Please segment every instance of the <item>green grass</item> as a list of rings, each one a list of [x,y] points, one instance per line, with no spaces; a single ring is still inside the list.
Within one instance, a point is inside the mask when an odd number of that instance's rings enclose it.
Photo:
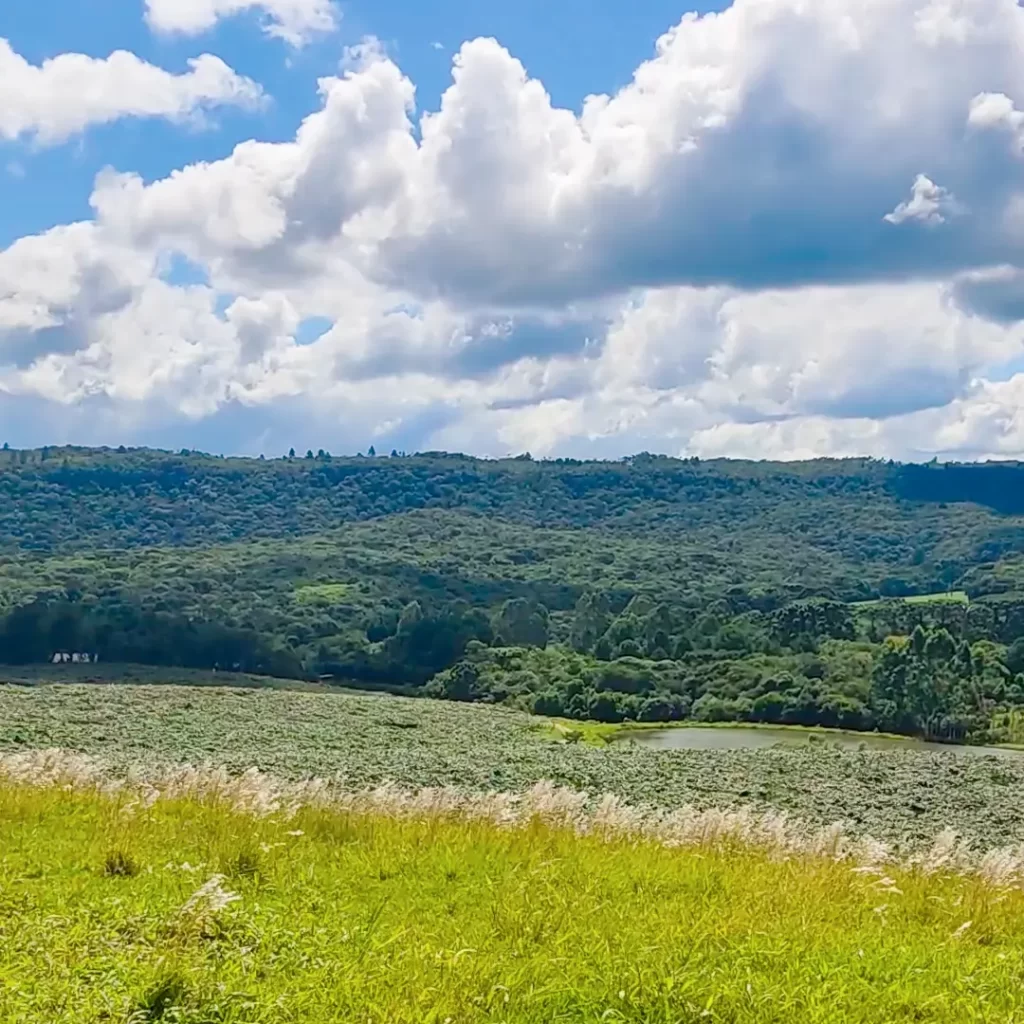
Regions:
[[[83,792],[0,786],[0,1019],[7,1024],[291,1024],[458,1024],[611,1021],[657,1024],[976,1022],[1024,1021],[1024,893],[997,890],[969,878],[891,872],[891,884],[826,859],[773,859],[744,847],[671,849],[647,842],[584,836],[540,824],[517,830],[452,819],[411,819],[307,809],[291,820],[242,817],[208,801],[165,801],[126,813],[116,802]],[[216,911],[194,894],[216,873],[235,900]]]
[[[295,600],[301,604],[310,604],[328,606],[344,602],[351,596],[353,588],[349,583],[327,583],[310,584],[295,588]]]
[[[560,743],[537,732],[537,719],[504,708],[372,695],[184,687],[67,685],[31,687],[0,686],[0,751],[59,747],[98,756],[119,771],[143,764],[214,763],[238,771],[254,766],[286,778],[330,776],[354,788],[390,780],[411,787],[453,784],[477,790],[520,790],[544,779],[597,794],[614,793],[638,805],[777,808],[821,825],[844,819],[853,830],[895,843],[928,841],[948,825],[990,847],[1024,839],[1024,758],[914,751],[840,750],[825,744],[766,750],[671,751],[643,749],[631,744]]]
[[[952,592],[923,595],[916,595],[906,599],[907,603],[914,604],[941,603],[968,604],[970,599],[965,591],[953,591]]]
[[[966,605],[970,603],[969,595],[962,590],[910,596],[902,599],[906,604],[957,604]],[[890,598],[869,601],[855,602],[853,606],[859,608],[865,608],[880,605]]]

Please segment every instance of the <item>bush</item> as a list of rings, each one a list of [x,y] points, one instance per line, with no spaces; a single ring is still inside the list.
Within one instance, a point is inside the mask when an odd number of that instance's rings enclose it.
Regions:
[[[689,713],[689,702],[684,698],[677,695],[658,695],[647,698],[640,707],[637,716],[637,721],[649,723],[678,721],[686,718]]]
[[[733,720],[729,702],[709,693],[699,698],[692,707],[692,715],[695,720],[702,722],[719,722]]]
[[[549,717],[572,717],[567,712],[561,695],[554,691],[549,691],[535,695],[531,709],[534,714]]]
[[[646,694],[655,688],[655,679],[649,669],[641,664],[632,664],[622,661],[616,661],[601,669],[598,675],[597,686],[598,691],[611,691],[627,694]]]

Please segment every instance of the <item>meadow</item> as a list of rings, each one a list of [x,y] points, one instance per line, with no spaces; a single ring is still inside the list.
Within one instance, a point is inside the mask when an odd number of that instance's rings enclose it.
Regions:
[[[659,1024],[690,1022],[980,1022],[1024,1020],[1024,909],[1019,856],[964,867],[949,842],[913,863],[892,862],[871,847],[843,846],[832,831],[800,841],[777,819],[685,812],[668,819],[639,815],[613,800],[592,808],[571,794],[543,786],[521,799],[384,791],[331,801],[321,789],[273,785],[265,778],[177,772],[149,787],[110,788],[92,768],[67,758],[8,757],[0,760],[0,1019],[11,1024],[146,1024],[320,1024],[353,1021],[381,1024],[614,1021]]]
[[[908,604],[913,605],[945,604],[960,605],[966,605],[970,603],[969,595],[964,591],[945,591],[934,593],[909,596],[902,599]],[[853,607],[862,608],[878,607],[884,605],[884,599],[873,599],[875,600],[853,602]]]

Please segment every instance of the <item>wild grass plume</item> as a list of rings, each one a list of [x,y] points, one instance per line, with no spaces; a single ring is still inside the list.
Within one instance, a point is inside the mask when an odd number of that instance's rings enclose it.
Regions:
[[[189,801],[240,815],[289,821],[304,811],[315,810],[344,816],[419,822],[485,823],[500,829],[524,830],[538,826],[606,840],[649,843],[675,849],[749,849],[777,859],[808,858],[850,862],[863,872],[887,864],[927,874],[940,872],[970,874],[1007,889],[1024,883],[1024,844],[984,850],[947,828],[916,849],[896,848],[872,837],[853,833],[840,820],[822,828],[780,812],[759,812],[750,808],[700,809],[690,806],[670,810],[631,805],[614,794],[594,795],[543,781],[522,792],[472,791],[453,786],[410,789],[390,783],[353,791],[317,778],[298,781],[281,780],[252,767],[236,776],[223,768],[185,766],[145,771],[118,777],[90,757],[55,749],[0,755],[0,783],[10,788],[49,789],[87,794],[107,799],[125,821],[163,801]],[[240,846],[225,869],[234,876],[251,877],[260,871],[259,850]],[[107,855],[105,874],[134,876],[138,869],[132,856],[119,847]]]

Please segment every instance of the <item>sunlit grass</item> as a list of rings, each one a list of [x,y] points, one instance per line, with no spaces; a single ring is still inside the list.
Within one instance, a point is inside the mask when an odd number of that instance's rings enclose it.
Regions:
[[[484,1021],[782,1022],[1024,1021],[1024,895],[976,876],[893,869],[863,871],[821,855],[770,853],[735,840],[684,849],[604,831],[586,835],[538,821],[510,829],[485,818],[308,807],[291,816],[242,814],[208,798],[172,798],[147,806],[126,793],[111,798],[71,788],[0,785],[0,1020],[11,1024],[170,1021],[180,1024],[261,1024],[341,1022],[432,1024]]]
[[[935,593],[909,596],[901,599],[908,604],[957,604],[966,605],[970,603],[969,595],[963,591],[943,591]],[[866,601],[855,602],[853,607],[862,608],[867,608],[884,604],[888,599],[878,599]]]
[[[340,582],[328,583],[309,584],[296,587],[294,594],[295,600],[301,604],[307,604],[330,605],[344,601],[349,597],[353,589],[351,584]]]

